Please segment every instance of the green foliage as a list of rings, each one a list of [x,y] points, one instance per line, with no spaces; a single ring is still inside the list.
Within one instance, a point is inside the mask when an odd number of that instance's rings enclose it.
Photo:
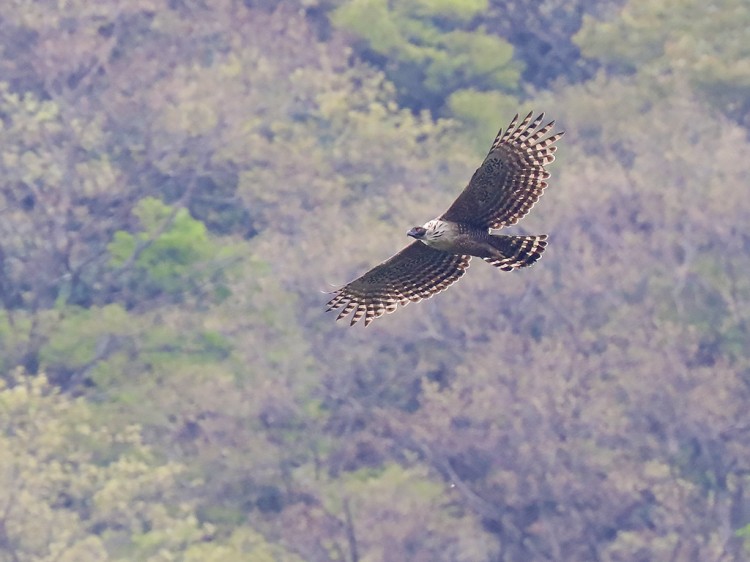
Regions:
[[[450,113],[463,122],[466,126],[468,139],[473,139],[477,153],[486,152],[498,131],[501,115],[512,115],[519,111],[517,98],[496,91],[486,92],[477,91],[472,89],[464,89],[452,93],[447,102]]]
[[[33,92],[16,93],[3,82],[0,86],[0,113],[7,116],[3,125],[4,148],[0,157],[0,166],[5,184],[3,196],[5,206],[0,234],[3,239],[3,257],[15,265],[6,269],[3,302],[7,308],[44,308],[61,297],[77,303],[90,302],[97,297],[92,278],[101,274],[101,235],[112,228],[113,216],[92,218],[97,208],[106,206],[122,197],[121,177],[110,156],[99,149],[106,137],[101,116],[89,114],[75,117],[63,109],[59,101],[50,100]]]
[[[29,345],[29,336],[32,326],[32,319],[27,315],[14,314],[6,309],[0,312],[0,368],[7,370],[12,368],[18,364],[20,357],[19,351],[26,349]]]
[[[750,524],[749,524],[741,528],[736,531],[736,536],[744,540],[744,549],[746,553],[750,551]]]
[[[0,386],[1,472],[6,480],[2,485],[5,510],[3,518],[4,548],[12,560],[99,560],[121,548],[130,552],[128,558],[149,559],[149,552],[173,548],[184,537],[190,541],[200,540],[205,532],[190,521],[188,505],[172,505],[168,510],[160,502],[171,502],[183,469],[175,463],[155,464],[153,456],[144,444],[138,426],[130,426],[115,430],[92,422],[90,407],[82,400],[65,397],[49,385],[43,375],[32,379],[16,372],[9,385]],[[139,545],[144,528],[161,536],[149,549]],[[177,530],[193,525],[187,536]]]
[[[232,533],[225,543],[219,547],[209,544],[196,544],[192,546],[185,552],[184,562],[275,562],[281,560],[291,562],[300,562],[304,560],[281,546],[268,542],[262,535],[250,529],[241,527]]]
[[[134,235],[124,231],[117,231],[108,247],[113,266],[121,270],[129,270],[131,290],[141,293],[141,298],[149,298],[164,293],[174,296],[179,296],[190,288],[197,288],[210,281],[221,282],[222,274],[217,274],[219,264],[233,256],[231,250],[220,248],[210,239],[205,225],[191,217],[186,209],[174,209],[155,198],[149,197],[139,202],[134,211],[140,222],[141,230]],[[218,286],[215,296],[222,298],[228,296],[225,287]]]
[[[725,0],[709,3],[692,0],[676,2],[653,2],[646,0],[629,0],[615,19],[600,21],[587,17],[576,39],[585,55],[595,58],[620,71],[637,72],[651,79],[660,91],[668,92],[673,85],[685,80],[705,99],[731,117],[740,120],[750,118],[750,44],[745,33],[750,23],[750,5],[742,0]]]
[[[268,543],[258,532],[240,525],[224,540],[217,539],[213,527],[197,522],[190,490],[201,483],[193,477],[188,477],[186,467],[176,462],[161,461],[143,441],[143,433],[137,424],[115,429],[95,421],[92,408],[86,401],[65,396],[49,384],[43,375],[32,378],[17,372],[8,377],[9,383],[0,385],[0,473],[5,478],[0,495],[5,507],[3,518],[3,551],[9,560],[61,560],[81,562],[104,560],[258,560],[300,560],[279,546]]]
[[[101,359],[97,354],[102,341],[110,337],[126,336],[132,334],[132,320],[120,305],[109,305],[100,309],[96,308],[83,309],[73,307],[66,309],[55,330],[46,344],[41,351],[41,359],[47,365],[59,365],[63,363],[70,369],[77,369]]]
[[[520,72],[520,65],[513,60],[513,49],[508,43],[480,28],[473,27],[468,24],[486,8],[486,2],[479,0],[457,2],[416,0],[392,4],[382,0],[351,0],[342,4],[332,15],[332,20],[338,27],[356,35],[366,45],[365,58],[388,61],[384,68],[389,78],[396,84],[400,97],[404,103],[417,109],[428,108],[436,111],[452,93],[463,88],[486,90],[498,89],[507,92],[516,91]]]

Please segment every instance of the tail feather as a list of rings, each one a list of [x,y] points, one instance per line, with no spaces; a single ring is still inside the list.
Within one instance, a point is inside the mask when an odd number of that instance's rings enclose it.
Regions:
[[[490,235],[490,243],[504,255],[501,258],[491,257],[484,258],[488,263],[505,271],[511,271],[518,268],[529,266],[539,260],[547,245],[547,235],[521,236],[497,235]]]

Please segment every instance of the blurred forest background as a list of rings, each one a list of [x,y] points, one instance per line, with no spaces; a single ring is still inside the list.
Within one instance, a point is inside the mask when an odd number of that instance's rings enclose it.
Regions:
[[[10,0],[0,15],[0,301],[0,562],[535,561],[741,561],[750,559],[750,7],[746,0],[96,0]],[[551,242],[542,262],[528,270],[505,274],[476,261],[463,282],[438,297],[379,320],[368,328],[347,329],[322,310],[329,292],[408,244],[405,231],[445,210],[478,166],[499,127],[529,109],[546,112],[566,130],[546,195],[515,233],[549,233]]]

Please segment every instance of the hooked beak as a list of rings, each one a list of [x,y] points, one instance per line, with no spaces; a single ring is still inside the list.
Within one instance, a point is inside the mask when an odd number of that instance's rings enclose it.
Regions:
[[[407,235],[416,239],[420,239],[424,236],[425,230],[424,228],[420,227],[415,227],[413,228],[407,232]]]

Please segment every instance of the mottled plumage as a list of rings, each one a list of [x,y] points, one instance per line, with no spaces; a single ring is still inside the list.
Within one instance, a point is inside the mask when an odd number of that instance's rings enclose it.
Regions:
[[[544,166],[554,161],[555,143],[564,132],[547,136],[552,129],[554,121],[540,127],[544,114],[540,114],[535,120],[530,112],[519,125],[517,115],[504,132],[499,132],[487,156],[464,190],[444,214],[420,227],[414,227],[407,234],[417,240],[397,254],[335,292],[328,304],[328,310],[341,309],[337,320],[352,312],[351,326],[363,318],[366,326],[375,318],[396,310],[398,306],[428,298],[448,287],[464,274],[473,255],[502,270],[508,271],[533,264],[540,258],[547,245],[547,235],[513,236],[492,234],[490,230],[512,225],[528,213],[546,188],[549,175]]]

